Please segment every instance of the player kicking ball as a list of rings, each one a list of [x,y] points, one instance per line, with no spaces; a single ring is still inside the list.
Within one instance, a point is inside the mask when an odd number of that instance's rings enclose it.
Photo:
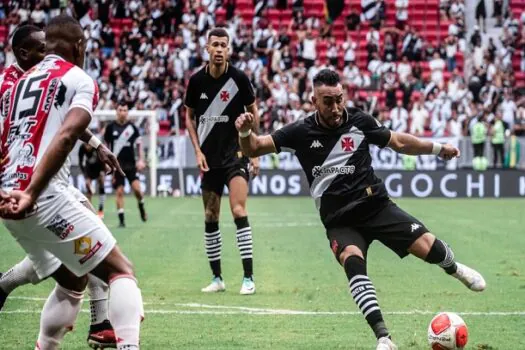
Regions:
[[[448,245],[431,234],[422,222],[404,211],[390,200],[383,182],[374,174],[368,145],[374,144],[380,147],[389,147],[399,153],[412,155],[435,154],[447,161],[460,155],[459,150],[448,144],[443,145],[422,140],[408,134],[391,131],[371,116],[355,108],[346,109],[344,95],[338,73],[324,68],[313,78],[314,94],[312,98],[316,111],[304,119],[285,126],[271,135],[257,136],[251,132],[254,120],[250,113],[242,113],[236,122],[241,147],[244,153],[250,156],[259,156],[270,153],[288,151],[296,154],[309,182],[311,193],[325,228],[331,249],[347,275],[351,294],[377,338],[377,350],[390,350],[397,349],[391,338],[380,309],[374,286],[367,274],[366,260],[368,248],[374,240],[378,240],[402,258],[411,254],[431,264],[436,264],[473,291],[482,292],[486,286],[484,279],[477,271],[455,261],[453,252]]]

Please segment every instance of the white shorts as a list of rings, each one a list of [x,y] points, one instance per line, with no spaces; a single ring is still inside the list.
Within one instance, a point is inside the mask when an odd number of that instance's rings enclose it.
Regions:
[[[78,277],[83,276],[99,265],[116,245],[116,240],[98,216],[81,203],[77,192],[68,188],[61,191],[47,193],[38,200],[36,211],[29,216],[22,220],[4,220],[4,224],[28,255],[39,278],[43,279],[48,277],[52,274],[63,264]]]

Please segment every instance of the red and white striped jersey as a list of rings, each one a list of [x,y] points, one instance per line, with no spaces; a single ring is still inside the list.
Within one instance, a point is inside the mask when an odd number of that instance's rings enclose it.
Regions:
[[[12,88],[7,90],[1,99],[1,112],[3,119],[1,125],[1,139],[0,186],[5,191],[10,191],[14,189],[25,190],[31,181],[32,174],[39,163],[51,142],[61,127],[70,108],[82,108],[92,114],[98,102],[98,88],[95,82],[80,68],[56,55],[47,55],[43,61],[22,75]],[[46,189],[67,186],[69,182],[70,162],[69,157]]]
[[[0,99],[7,90],[13,87],[18,80],[25,72],[16,63],[11,65],[4,70],[0,76]]]

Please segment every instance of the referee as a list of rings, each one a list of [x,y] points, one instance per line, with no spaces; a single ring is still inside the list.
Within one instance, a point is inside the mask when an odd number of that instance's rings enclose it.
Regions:
[[[201,290],[205,292],[218,292],[226,290],[221,273],[221,255],[222,241],[219,225],[220,204],[224,186],[228,186],[231,212],[237,228],[236,237],[244,271],[244,275],[240,294],[247,295],[256,293],[253,279],[252,244],[252,234],[246,210],[249,176],[258,174],[259,167],[258,158],[249,159],[243,155],[239,148],[235,121],[238,116],[246,111],[255,116],[254,132],[258,124],[258,116],[253,88],[246,74],[229,64],[228,59],[230,42],[228,33],[222,28],[215,28],[208,33],[207,50],[210,56],[210,62],[190,78],[185,97],[185,105],[187,109],[186,123],[196,155],[197,163],[202,175],[201,185],[205,216],[205,248],[213,275],[212,283]]]

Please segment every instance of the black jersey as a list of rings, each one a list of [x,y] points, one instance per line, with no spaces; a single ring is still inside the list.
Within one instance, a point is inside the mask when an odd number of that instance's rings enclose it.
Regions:
[[[82,143],[79,148],[79,154],[78,152],[79,162],[79,166],[83,172],[86,168],[95,168],[100,169],[102,166],[102,164],[98,157],[97,151],[92,147],[86,145],[86,144]]]
[[[122,168],[135,168],[135,164],[136,160],[135,155],[135,143],[140,137],[140,133],[137,127],[132,123],[128,121],[123,124],[121,124],[114,122],[109,123],[106,127],[104,135],[104,139],[110,149],[117,157]]]
[[[201,149],[206,158],[209,168],[221,168],[230,166],[237,159],[240,148],[238,144],[238,133],[234,125],[235,121],[240,114],[245,112],[245,106],[252,105],[255,101],[254,90],[246,74],[229,64],[224,74],[216,79],[209,74],[208,65],[193,75],[188,84],[185,99],[185,105],[193,110],[197,126],[197,132]]]
[[[277,151],[290,151],[295,153],[308,179],[311,194],[315,201],[320,213],[323,224],[327,227],[335,225],[344,217],[347,222],[349,216],[365,216],[380,208],[389,198],[385,187],[381,180],[375,176],[371,163],[371,157],[369,151],[369,144],[374,144],[384,148],[390,140],[391,132],[374,118],[356,108],[345,109],[343,117],[344,121],[342,125],[336,129],[325,129],[319,122],[317,113],[312,114],[306,118],[288,125],[276,131],[272,135]]]

